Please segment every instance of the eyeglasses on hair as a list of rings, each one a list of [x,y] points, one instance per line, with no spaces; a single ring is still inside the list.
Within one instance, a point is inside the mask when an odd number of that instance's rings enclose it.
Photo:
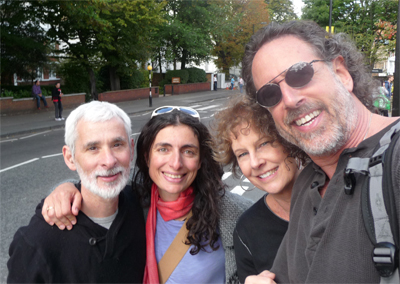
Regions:
[[[163,106],[154,110],[151,116],[151,118],[155,117],[156,116],[172,112],[173,110],[177,110],[198,119],[200,122],[200,116],[198,112],[194,109],[189,107],[169,106]]]
[[[313,77],[314,71],[312,64],[316,62],[321,62],[326,60],[314,60],[308,63],[304,62],[299,62],[293,65],[279,74],[271,80],[266,84],[261,87],[256,93],[256,99],[257,103],[264,107],[272,107],[276,105],[281,101],[282,97],[282,93],[279,84],[284,80],[290,87],[295,88],[299,88],[303,87],[309,83]],[[277,78],[286,72],[285,77],[277,83],[270,83]]]

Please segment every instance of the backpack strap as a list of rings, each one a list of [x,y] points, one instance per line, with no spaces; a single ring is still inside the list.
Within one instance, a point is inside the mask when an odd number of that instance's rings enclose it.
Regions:
[[[400,135],[400,121],[381,138],[371,158],[350,158],[345,171],[345,194],[352,194],[354,190],[356,181],[355,174],[360,174],[364,176],[361,192],[361,209],[365,227],[368,235],[371,241],[374,245],[374,249],[372,253],[373,262],[381,277],[380,283],[399,283],[398,262],[398,254],[399,240],[398,223],[391,176],[393,150]]]

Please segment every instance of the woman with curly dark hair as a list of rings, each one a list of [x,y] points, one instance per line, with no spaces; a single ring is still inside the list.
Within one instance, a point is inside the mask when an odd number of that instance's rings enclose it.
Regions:
[[[139,196],[146,218],[146,267],[143,283],[239,283],[237,273],[233,243],[233,232],[238,217],[251,206],[252,202],[229,192],[225,192],[225,186],[221,179],[223,172],[221,167],[213,158],[212,139],[206,126],[201,123],[199,115],[196,110],[186,107],[175,107],[167,106],[156,109],[142,130],[136,144],[137,149],[136,170],[133,180],[133,189]],[[170,274],[165,274],[165,267],[169,268]],[[175,250],[183,251],[179,257]],[[185,234],[180,238],[181,231]],[[175,243],[179,243],[178,249]]]
[[[240,95],[231,99],[227,108],[216,114],[213,128],[215,132],[214,135],[215,159],[224,165],[231,165],[233,174],[238,178],[240,172],[246,178],[256,187],[267,193],[239,218],[234,234],[234,242],[239,279],[242,284],[248,275],[257,275],[263,271],[271,268],[280,244],[288,227],[291,194],[294,183],[301,169],[307,162],[309,158],[302,150],[283,139],[278,133],[270,113],[248,97]]]
[[[188,231],[186,244],[190,244],[191,249],[186,253],[169,278],[167,283],[230,283],[237,282],[236,269],[233,247],[233,229],[237,219],[251,203],[237,195],[225,191],[225,185],[221,182],[222,169],[218,163],[214,161],[211,145],[212,140],[208,130],[205,125],[201,123],[198,113],[193,109],[185,107],[161,107],[153,112],[152,118],[143,128],[136,144],[138,156],[136,162],[137,170],[134,180],[144,208],[149,208],[146,227],[147,245],[147,262],[145,274],[145,283],[158,283],[157,265],[177,233],[184,223],[187,213],[191,210],[192,216],[188,218],[186,225]],[[178,213],[170,216],[164,212],[165,207],[171,208]]]

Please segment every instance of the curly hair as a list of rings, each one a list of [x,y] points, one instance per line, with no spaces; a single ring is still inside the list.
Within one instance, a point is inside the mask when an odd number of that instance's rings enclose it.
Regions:
[[[282,138],[279,134],[271,114],[252,99],[247,96],[239,95],[230,99],[227,108],[217,113],[212,125],[214,140],[213,146],[214,148],[214,159],[224,165],[232,164],[232,171],[235,177],[239,177],[240,169],[236,158],[232,149],[232,134],[237,138],[239,133],[243,133],[249,130],[250,126],[272,140],[272,145],[277,142],[283,146],[284,151],[288,153],[288,157],[297,158],[304,166],[309,160],[307,154],[299,148]],[[238,130],[237,127],[243,123],[247,124],[247,126]]]
[[[150,206],[151,194],[151,187],[153,183],[149,174],[149,168],[147,162],[154,141],[161,130],[169,126],[185,125],[191,128],[199,141],[201,166],[192,185],[194,189],[195,197],[192,209],[192,217],[187,221],[188,237],[188,244],[194,245],[190,252],[193,256],[209,245],[213,250],[217,250],[219,246],[217,242],[219,235],[217,230],[220,216],[219,209],[220,201],[225,192],[225,186],[221,179],[223,172],[222,168],[213,158],[212,141],[211,136],[206,126],[197,119],[177,110],[172,111],[172,112],[154,117],[148,121],[142,130],[136,144],[137,148],[137,155],[136,164],[137,170],[133,179],[133,186],[139,195],[143,208],[147,208]]]
[[[376,82],[368,72],[364,61],[364,57],[345,33],[331,34],[328,33],[314,22],[310,21],[292,21],[280,24],[274,22],[263,28],[254,34],[245,48],[245,52],[242,63],[242,73],[246,86],[246,92],[250,97],[255,98],[256,90],[253,80],[252,71],[252,66],[253,60],[256,54],[261,47],[275,39],[288,35],[292,35],[309,44],[319,58],[329,62],[341,55],[344,59],[347,68],[353,80],[353,92],[358,99],[370,110],[375,110],[373,103],[374,100],[372,95],[376,86]]]

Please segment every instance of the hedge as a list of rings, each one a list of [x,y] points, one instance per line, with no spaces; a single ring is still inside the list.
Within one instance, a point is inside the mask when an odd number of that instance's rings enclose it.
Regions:
[[[187,83],[208,82],[207,81],[206,72],[202,69],[201,69],[195,67],[191,68],[183,69],[186,70],[189,72],[189,78]]]
[[[188,82],[189,76],[189,72],[185,69],[181,70],[170,70],[166,72],[165,79],[169,85],[170,84],[172,83],[172,77],[179,77],[180,79],[181,84],[185,84]]]

